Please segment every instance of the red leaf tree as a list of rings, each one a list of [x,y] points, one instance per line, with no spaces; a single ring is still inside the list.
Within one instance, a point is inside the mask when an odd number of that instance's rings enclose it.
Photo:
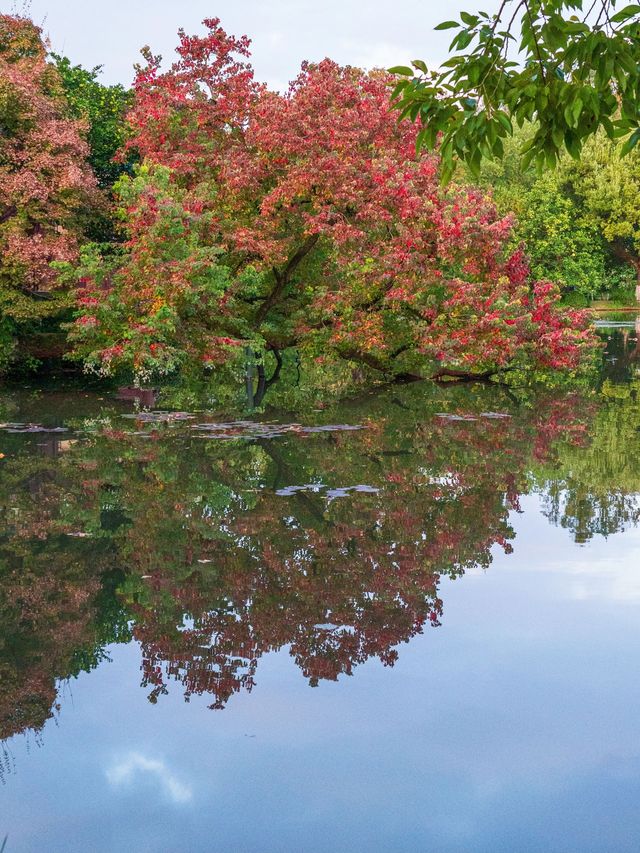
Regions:
[[[530,283],[524,252],[508,252],[513,221],[499,216],[491,200],[478,190],[453,186],[440,189],[438,157],[416,151],[416,128],[389,109],[389,80],[383,72],[366,73],[325,60],[316,65],[305,64],[286,94],[272,93],[253,79],[247,38],[231,38],[212,18],[203,37],[180,34],[177,61],[165,72],[151,53],[136,77],[131,141],[146,163],[134,180],[122,180],[120,190],[129,240],[123,257],[109,267],[94,256],[86,258],[78,318],[72,331],[78,353],[90,367],[107,372],[118,367],[132,367],[142,376],[173,370],[188,357],[216,363],[232,357],[234,342],[279,355],[287,347],[359,362],[390,376],[428,375],[434,372],[491,373],[517,364],[577,368],[593,343],[585,315],[557,308],[558,291],[549,283]]]
[[[62,293],[58,291],[58,278],[50,263],[76,260],[82,214],[95,186],[95,179],[87,163],[88,147],[83,137],[84,129],[81,124],[69,118],[57,71],[46,59],[47,51],[39,28],[26,18],[0,14],[0,310],[3,316],[19,322],[45,317],[57,311],[65,301]]]

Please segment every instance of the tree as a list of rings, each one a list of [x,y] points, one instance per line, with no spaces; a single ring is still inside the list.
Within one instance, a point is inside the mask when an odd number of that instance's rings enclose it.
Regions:
[[[619,143],[610,142],[602,131],[587,142],[578,161],[565,154],[561,156],[557,167],[541,174],[531,165],[524,167],[519,152],[522,142],[534,131],[526,124],[522,129],[516,128],[513,136],[505,140],[504,156],[499,160],[483,160],[479,179],[474,177],[466,166],[460,166],[455,174],[457,178],[486,187],[491,193],[500,212],[514,212],[516,223],[513,239],[525,245],[533,277],[557,282],[566,300],[583,305],[600,293],[607,293],[617,300],[629,301],[637,274],[637,253],[632,236],[637,215],[632,200],[636,190],[634,175],[637,171],[638,153],[633,151],[621,159]]]
[[[433,150],[438,144],[444,164],[443,179],[451,175],[456,157],[462,159],[477,174],[483,157],[503,157],[503,140],[513,132],[514,123],[535,122],[535,130],[522,149],[525,163],[535,162],[538,168],[555,166],[563,149],[578,158],[585,140],[601,129],[611,138],[624,138],[623,153],[628,153],[640,141],[640,66],[637,59],[640,34],[640,6],[631,3],[616,11],[616,0],[502,0],[496,14],[462,12],[460,21],[444,21],[436,30],[458,29],[450,47],[452,55],[438,70],[431,70],[418,59],[411,66],[390,69],[402,77],[392,93],[401,114],[423,124],[417,144]]]
[[[203,37],[180,34],[179,60],[163,73],[159,58],[147,53],[147,64],[137,72],[129,145],[139,151],[145,164],[133,180],[124,177],[118,186],[128,238],[123,256],[106,264],[93,254],[81,270],[79,314],[71,333],[78,354],[90,368],[105,372],[128,367],[140,378],[171,371],[193,358],[216,365],[247,347],[259,353],[272,352],[279,365],[282,349],[295,347],[310,355],[346,359],[391,377],[426,375],[436,372],[489,374],[517,364],[578,367],[592,340],[586,317],[557,310],[557,289],[550,283],[530,283],[522,252],[506,252],[512,219],[500,216],[485,194],[473,188],[439,188],[437,156],[415,152],[416,128],[410,121],[398,122],[388,103],[388,74],[340,67],[328,60],[304,67],[284,96],[255,83],[248,60],[248,40],[229,37],[214,18]]]
[[[582,199],[587,217],[607,242],[616,256],[633,267],[637,277],[636,298],[640,303],[640,211],[637,204],[640,193],[640,153],[637,149],[624,158],[620,157],[619,146],[607,139],[602,133],[590,140],[585,150],[585,156],[577,163],[567,167],[567,179],[571,182],[574,192]]]
[[[518,233],[526,243],[532,272],[536,277],[549,278],[558,284],[564,293],[575,292],[590,300],[606,289],[607,269],[607,252],[599,233],[584,211],[584,206],[576,202],[563,184],[563,174],[559,171],[540,176],[527,193],[522,197],[518,206]]]
[[[53,66],[46,61],[46,49],[39,29],[28,19],[3,14],[0,18],[0,314],[14,326],[53,316],[72,301],[66,292],[58,288],[57,274],[50,262],[69,262],[76,259],[84,211],[95,185],[95,180],[87,162],[88,151],[82,123],[69,118],[59,76]]]
[[[597,535],[607,536],[638,526],[640,522],[640,465],[633,447],[637,444],[640,413],[640,385],[638,363],[640,356],[640,318],[636,322],[635,335],[630,328],[607,329],[607,344],[603,364],[600,400],[596,414],[589,427],[589,442],[580,449],[570,444],[558,447],[558,460],[553,470],[543,468],[537,476],[537,488],[542,494],[545,513],[552,522],[572,531],[577,542],[587,542]]]
[[[81,488],[77,472],[65,470],[64,462],[25,450],[23,445],[12,457],[10,465],[4,469],[0,503],[1,534],[0,539],[0,623],[3,629],[3,640],[0,646],[0,742],[19,732],[41,729],[59,708],[56,697],[61,682],[93,668],[104,656],[104,648],[108,643],[128,640],[127,622],[113,596],[116,583],[121,581],[114,566],[114,554],[106,537],[97,545],[84,539],[60,535],[61,530],[73,531],[65,522],[62,495],[67,489],[74,494]],[[0,761],[0,783],[5,768]]]
[[[131,92],[119,84],[108,86],[99,82],[101,67],[97,66],[90,70],[86,69],[79,65],[72,65],[68,58],[53,54],[56,66],[71,113],[76,118],[84,121],[88,126],[87,140],[90,148],[89,161],[100,187],[107,189],[113,185],[120,175],[131,170],[132,166],[130,162],[116,161],[116,156],[124,146],[127,132],[126,115],[132,100]]]

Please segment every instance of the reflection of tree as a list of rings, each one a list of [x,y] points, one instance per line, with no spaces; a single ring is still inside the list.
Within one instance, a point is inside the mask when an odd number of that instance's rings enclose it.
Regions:
[[[539,399],[516,406],[497,389],[435,389],[430,396],[416,386],[340,407],[341,418],[367,427],[359,432],[335,431],[311,435],[292,427],[290,437],[238,436],[222,442],[184,422],[154,423],[108,419],[81,441],[58,445],[58,453],[15,455],[4,468],[0,505],[5,521],[1,599],[11,635],[23,639],[20,654],[5,647],[0,654],[1,666],[11,669],[2,733],[42,725],[54,703],[55,681],[95,664],[105,641],[125,637],[124,612],[133,620],[133,636],[142,644],[144,684],[155,702],[172,680],[180,682],[186,695],[207,694],[218,709],[237,691],[253,687],[259,657],[286,645],[310,684],[348,674],[371,656],[391,665],[398,655],[396,647],[441,618],[440,578],[461,576],[470,566],[488,566],[494,544],[510,550],[509,510],[518,508],[518,496],[530,488],[530,466],[552,460],[557,435],[569,435],[569,444],[583,441],[586,413],[576,398]]]
[[[577,542],[586,542],[596,534],[606,536],[626,529],[640,521],[640,457],[638,453],[638,443],[640,436],[640,380],[636,380],[620,385],[605,380],[602,390],[603,401],[590,427],[588,445],[578,448],[569,442],[560,452],[561,466],[541,480],[546,513],[552,522],[572,530]]]
[[[510,550],[509,510],[518,510],[521,494],[540,491],[549,519],[571,530],[578,541],[624,529],[639,520],[640,471],[637,450],[640,421],[640,383],[605,381],[599,403],[574,396],[514,397],[497,388],[399,388],[316,415],[316,420],[365,425],[363,430],[309,434],[297,427],[274,439],[267,428],[247,434],[245,426],[226,428],[227,441],[218,440],[221,430],[194,429],[193,421],[127,421],[113,414],[86,424],[86,437],[49,438],[25,448],[23,436],[5,436],[14,445],[2,463],[0,496],[0,739],[22,729],[39,729],[55,708],[57,682],[97,665],[106,643],[128,639],[132,635],[141,643],[143,682],[154,702],[177,681],[187,697],[204,694],[220,709],[236,691],[252,689],[261,655],[286,647],[310,684],[348,674],[371,656],[393,665],[398,645],[441,619],[443,607],[439,589],[442,576],[458,577],[472,566],[489,566],[494,545]]]
[[[61,525],[61,511],[66,493],[76,485],[64,476],[51,460],[37,457],[21,457],[4,467],[0,503],[1,530],[0,543],[0,740],[17,731],[40,728],[55,708],[56,679],[67,678],[97,664],[96,648],[112,636],[118,621],[107,588],[115,582],[108,573],[108,550],[84,539],[66,536]]]
[[[85,440],[66,444],[58,457],[23,454],[6,461],[0,495],[5,534],[0,543],[0,615],[18,646],[0,648],[0,668],[9,673],[0,701],[1,734],[42,725],[54,703],[55,681],[96,663],[105,642],[127,638],[126,613],[143,653],[143,682],[155,702],[173,680],[180,682],[186,696],[207,694],[218,709],[238,690],[253,688],[259,657],[286,646],[311,685],[347,673],[372,656],[392,665],[398,654],[396,647],[441,618],[440,578],[459,576],[472,566],[489,566],[494,545],[510,550],[509,510],[518,509],[519,496],[532,487],[531,467],[556,462],[555,442],[564,435],[563,448],[583,443],[590,412],[577,398],[547,398],[513,404],[497,389],[440,389],[429,395],[415,386],[340,407],[340,417],[366,429],[267,438],[262,434],[219,441],[185,423],[137,423],[113,419],[96,427]]]
[[[612,382],[619,383],[627,382],[640,375],[640,315],[633,321],[633,328],[628,320],[624,320],[625,326],[609,328],[604,327],[603,331],[606,341],[606,351],[603,366],[603,375]]]

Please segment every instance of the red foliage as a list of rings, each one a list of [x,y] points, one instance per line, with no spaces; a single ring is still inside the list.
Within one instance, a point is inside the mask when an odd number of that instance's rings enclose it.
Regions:
[[[249,41],[228,36],[212,18],[203,37],[181,34],[177,61],[163,73],[159,58],[147,54],[148,64],[137,72],[131,142],[150,167],[171,169],[169,188],[161,191],[153,180],[129,202],[130,256],[113,285],[124,314],[116,325],[108,314],[95,329],[86,324],[76,329],[76,339],[86,344],[83,354],[107,351],[112,362],[113,344],[124,344],[122,362],[150,368],[149,342],[177,345],[165,334],[141,338],[125,317],[154,318],[158,303],[173,313],[173,329],[190,322],[179,310],[185,293],[193,289],[194,268],[202,263],[202,247],[218,247],[228,280],[212,302],[198,302],[208,318],[200,349],[205,358],[210,349],[207,338],[262,339],[271,350],[298,345],[352,359],[392,374],[421,370],[426,362],[466,370],[500,369],[517,362],[564,368],[577,367],[593,341],[585,315],[559,311],[553,285],[530,285],[524,251],[506,252],[513,221],[499,216],[491,200],[479,190],[454,186],[440,189],[437,156],[415,151],[416,127],[389,109],[389,79],[384,72],[367,73],[326,60],[314,65],[306,64],[283,96],[255,83],[249,63]],[[145,277],[141,294],[140,271],[165,254],[171,235],[159,238],[170,211],[199,235],[199,244]],[[83,314],[100,315],[85,303]]]
[[[46,49],[39,30],[29,19],[8,15],[0,15],[0,99],[3,129],[0,139],[0,287],[13,290],[12,297],[3,299],[3,311],[20,319],[43,312],[42,305],[24,298],[30,294],[54,289],[58,280],[50,262],[74,260],[77,256],[78,218],[80,208],[95,185],[95,179],[86,162],[88,147],[83,138],[83,126],[68,117],[59,79],[55,68],[46,61]]]

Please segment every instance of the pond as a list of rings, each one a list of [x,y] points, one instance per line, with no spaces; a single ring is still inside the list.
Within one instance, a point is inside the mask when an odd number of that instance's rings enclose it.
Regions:
[[[0,398],[0,841],[6,851],[185,851],[481,853],[621,853],[638,850],[640,782],[640,359],[635,324],[599,324],[608,346],[594,387],[536,392],[485,385],[443,386],[424,384],[389,388],[297,417],[271,412],[257,418],[225,419],[207,412],[135,412],[132,404],[69,389],[5,389]]]

